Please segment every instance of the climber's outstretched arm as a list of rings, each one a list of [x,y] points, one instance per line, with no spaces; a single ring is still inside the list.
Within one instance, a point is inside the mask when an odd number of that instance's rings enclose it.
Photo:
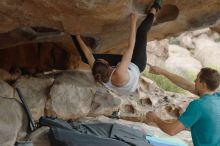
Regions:
[[[82,40],[80,35],[76,35],[76,38],[79,43],[80,46],[83,52],[86,57],[86,59],[87,59],[90,66],[92,68],[95,61],[95,59],[89,47],[85,44],[83,40]]]

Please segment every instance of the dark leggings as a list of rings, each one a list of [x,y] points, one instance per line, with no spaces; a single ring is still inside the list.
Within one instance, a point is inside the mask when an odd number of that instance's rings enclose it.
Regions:
[[[154,18],[154,14],[150,13],[149,12],[147,16],[138,28],[137,30],[135,46],[134,49],[131,62],[137,65],[141,73],[144,69],[145,69],[147,60],[146,48],[147,42],[147,34],[151,27],[153,23]],[[115,66],[121,61],[122,55],[112,54],[96,54],[94,53],[93,55],[95,59],[104,59],[107,61],[108,61],[111,66]],[[88,62],[75,36],[72,36],[72,39],[80,55],[83,62],[88,64]]]

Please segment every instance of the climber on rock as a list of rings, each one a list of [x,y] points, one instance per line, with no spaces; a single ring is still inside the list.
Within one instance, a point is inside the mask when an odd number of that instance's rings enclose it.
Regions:
[[[138,17],[135,13],[131,14],[131,27],[128,45],[128,47],[123,56],[119,55],[107,54],[92,54],[88,47],[81,38],[80,35],[72,36],[73,40],[81,56],[82,60],[86,59],[92,70],[92,73],[96,81],[102,84],[106,87],[111,89],[115,89],[116,91],[135,92],[138,87],[138,83],[140,74],[145,68],[147,60],[146,53],[147,38],[147,34],[153,24],[154,16],[161,7],[161,0],[155,0],[151,8],[147,13],[147,17],[143,21],[136,31],[136,25]]]

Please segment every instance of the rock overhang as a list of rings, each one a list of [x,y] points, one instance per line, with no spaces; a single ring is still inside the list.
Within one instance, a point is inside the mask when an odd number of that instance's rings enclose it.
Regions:
[[[11,0],[0,1],[0,15],[1,19],[0,28],[0,48],[3,49],[10,48],[32,43],[32,44],[45,43],[50,43],[57,44],[69,54],[71,54],[69,58],[76,58],[71,60],[74,67],[75,68],[79,62],[78,55],[71,40],[70,36],[78,33],[88,37],[87,41],[96,53],[112,53],[121,54],[126,47],[129,33],[129,16],[131,12],[135,11],[139,13],[139,24],[145,16],[144,10],[153,2],[150,0],[115,0],[111,1],[107,0],[66,0],[68,1],[38,0],[27,1],[19,0],[15,1]],[[204,0],[184,1],[178,0],[176,1],[164,0],[162,9],[158,14],[154,25],[148,35],[148,40],[162,39],[171,36],[176,35],[182,32],[203,27],[211,26],[217,22],[220,17],[220,0],[212,0],[208,1]]]

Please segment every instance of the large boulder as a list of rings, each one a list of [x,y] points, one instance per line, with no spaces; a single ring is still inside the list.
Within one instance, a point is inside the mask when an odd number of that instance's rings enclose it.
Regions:
[[[209,38],[207,40],[207,36],[202,36],[198,38],[193,39],[196,47],[195,48],[194,57],[201,62],[202,66],[204,67],[208,67],[217,68],[215,69],[220,70],[220,58],[219,60],[220,52],[220,43],[218,43],[213,40]]]
[[[0,2],[0,8],[2,13],[0,15],[1,20],[0,29],[0,49],[11,48],[6,51],[10,53],[8,60],[5,54],[0,58],[0,62],[4,62],[4,64],[0,64],[5,69],[10,70],[9,66],[23,68],[31,72],[34,70],[41,71],[50,70],[54,68],[59,69],[76,68],[80,61],[79,57],[73,45],[69,34],[73,35],[79,33],[83,36],[89,37],[87,44],[92,48],[94,52],[103,53],[114,53],[119,54],[123,53],[127,46],[128,38],[130,29],[129,18],[131,12],[137,11],[140,15],[138,23],[142,21],[146,15],[145,13],[146,7],[150,7],[152,1],[148,0],[119,0],[115,1],[103,0],[70,0],[60,1],[46,0],[29,0],[23,1],[5,0]],[[184,31],[212,25],[219,19],[220,13],[220,7],[219,0],[215,0],[203,1],[199,0],[189,1],[185,1],[179,0],[175,1],[163,0],[163,7],[157,15],[157,18],[154,25],[148,35],[148,40],[160,39],[177,34]],[[51,42],[55,44],[52,48],[60,48],[68,51],[59,51],[55,50],[51,52],[46,49],[42,49],[45,42]],[[15,50],[19,47],[19,51]],[[31,49],[32,53],[28,53]],[[47,62],[42,63],[43,60]],[[46,57],[43,59],[40,57]]]
[[[190,55],[192,54],[186,49],[182,47],[175,45],[169,45],[169,57],[165,62],[165,67],[170,71],[186,77],[190,77],[191,75],[195,75],[199,72],[202,67],[201,63]]]
[[[18,100],[11,98],[4,97],[0,97],[0,117],[1,115],[0,124],[0,145],[3,146],[14,146],[16,140],[18,140],[23,138],[26,136],[27,132],[28,125],[26,113],[25,113],[23,108]]]
[[[50,142],[48,137],[49,127],[42,127],[38,129],[37,130],[30,134],[29,139],[32,141],[33,145],[34,146],[51,146]]]
[[[0,96],[2,97],[13,98],[14,96],[14,89],[7,83],[1,80],[0,81]]]
[[[195,45],[193,39],[201,35],[207,35],[208,33],[212,34],[214,34],[209,32],[211,32],[210,29],[211,28],[204,28],[200,29],[192,31],[188,31],[183,33],[175,39],[177,39],[177,43],[179,40],[179,44],[182,48],[183,47],[187,49],[193,50],[195,47]]]
[[[112,114],[112,112],[117,110],[120,106],[123,100],[119,97],[116,97],[112,94],[108,92],[106,91],[108,90],[101,88],[99,88],[96,92],[96,93],[92,102],[90,112],[88,116],[93,116],[93,117],[101,115],[105,115],[108,116]]]
[[[147,62],[152,65],[163,66],[165,61],[168,57],[168,39],[163,39],[165,40],[157,41],[152,41],[147,44]]]
[[[130,0],[121,0],[117,1],[99,0],[84,1],[78,0],[69,0],[61,2],[57,2],[50,0],[46,2],[42,0],[26,1],[17,1],[16,3],[12,0],[7,0],[0,3],[0,7],[3,12],[1,15],[2,20],[0,32],[8,32],[16,28],[23,27],[43,27],[56,29],[61,31],[65,31],[72,34],[79,33],[88,35],[101,34],[102,38],[106,38],[104,36],[108,36],[107,38],[112,38],[114,33],[125,32],[129,29],[129,25],[127,21],[125,21],[131,12],[135,10],[142,14],[144,13],[144,9],[151,4],[151,1],[137,0],[138,1]],[[151,35],[158,38],[162,38],[169,33],[172,34],[189,29],[190,28],[213,24],[218,20],[219,16],[218,14],[220,5],[218,0],[202,1],[197,0],[188,2],[179,0],[174,2],[172,1],[164,0],[163,4],[163,8],[159,14],[157,21],[158,24],[163,24],[163,30],[160,25],[159,25],[152,31]],[[115,44],[115,41],[122,36],[125,40],[127,35],[122,35],[110,44]],[[210,16],[205,19],[200,19],[206,16]],[[160,33],[160,35],[154,35]]]
[[[140,122],[143,118],[143,114],[151,110],[164,119],[176,118],[183,112],[190,100],[184,95],[167,92],[160,88],[152,81],[144,77],[140,77],[140,86],[137,93],[120,93],[97,86],[95,84],[93,77],[90,72],[80,71],[64,71],[66,72],[61,72],[44,75],[39,77],[23,76],[17,80],[14,86],[19,88],[23,94],[26,101],[35,120],[38,120],[40,116],[46,115],[47,116],[56,116],[63,119],[73,119],[71,120],[81,119],[88,116],[96,117],[102,115],[110,117],[113,111],[120,111],[122,119]],[[12,146],[16,140],[22,140],[26,133],[24,132],[27,128],[27,118],[16,94],[14,96],[14,90],[11,86],[4,82],[0,82],[3,90],[8,90],[8,92],[2,92],[2,96],[8,96],[6,97],[1,97],[0,104],[0,113],[1,117],[0,124],[2,126],[0,129],[0,133],[4,134],[0,139],[4,146]],[[49,144],[47,138],[45,137],[48,130],[47,128],[41,128],[31,135],[34,145],[38,146],[43,145],[47,146]]]
[[[37,78],[29,76],[25,76],[18,79],[15,84],[15,87],[19,88],[23,95],[28,105],[33,116],[34,121],[35,120],[38,120],[40,117],[45,115],[45,106],[48,96],[47,96],[49,92],[50,88],[53,83],[54,79],[52,78]],[[15,96],[18,98],[18,95]]]
[[[47,102],[46,111],[47,115],[55,115],[61,118],[66,119],[75,119],[86,116],[89,112],[91,107],[91,105],[96,93],[96,88],[94,85],[95,83],[91,74],[90,75],[82,72],[72,72],[68,73],[65,73],[60,75],[56,78],[54,83],[49,93],[50,97],[50,98]]]
[[[160,88],[152,81],[143,76],[140,79],[139,95],[121,96],[119,96],[123,101],[119,109],[121,112],[121,118],[128,120],[135,121],[139,122],[144,114],[149,111],[155,111],[157,115],[158,115],[164,119],[171,119],[176,118],[184,111],[190,100],[186,97],[180,94],[169,92],[167,92]]]
[[[14,81],[15,80],[19,77],[20,73],[11,74],[5,70],[0,68],[0,80],[7,81]]]

